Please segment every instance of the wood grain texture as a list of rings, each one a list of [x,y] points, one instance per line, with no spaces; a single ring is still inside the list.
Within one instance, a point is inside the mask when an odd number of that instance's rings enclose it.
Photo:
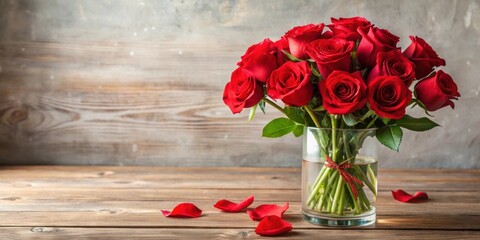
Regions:
[[[220,199],[240,200],[250,195],[256,196],[252,207],[267,203],[283,204],[289,202],[290,206],[285,215],[285,219],[293,224],[295,231],[280,238],[305,239],[321,236],[333,239],[381,239],[394,237],[398,239],[475,239],[480,237],[480,170],[451,170],[429,169],[405,170],[384,170],[379,176],[379,192],[377,200],[377,223],[372,227],[336,230],[316,226],[302,220],[300,197],[300,171],[296,168],[229,168],[129,167],[97,166],[93,167],[45,166],[9,166],[0,168],[0,239],[64,239],[68,238],[89,239],[101,238],[106,239],[157,239],[188,238],[194,236],[199,239],[241,238],[250,239],[260,238],[253,232],[257,222],[251,221],[246,213],[224,213],[214,208],[213,204]],[[170,209],[180,202],[193,202],[204,211],[199,219],[179,219],[165,218],[159,209]],[[401,203],[393,200],[390,190],[400,188],[410,191],[427,191],[431,200],[420,204]]]
[[[408,34],[423,36],[449,64],[447,69],[457,81],[463,97],[456,107],[456,112],[442,111],[434,113],[443,128],[420,134],[406,131],[400,155],[381,148],[380,157],[381,167],[442,167],[463,168],[480,167],[480,131],[480,116],[476,110],[479,99],[480,84],[476,80],[480,74],[478,53],[480,33],[480,6],[478,1],[421,1],[411,0],[398,2],[372,1],[353,3],[346,1],[297,1],[279,0],[256,1],[198,0],[186,2],[178,1],[105,1],[89,0],[68,2],[23,0],[19,1],[0,0],[0,164],[130,165],[197,166],[300,166],[300,142],[298,138],[260,139],[262,126],[269,120],[281,115],[269,109],[267,117],[259,113],[254,121],[246,123],[246,112],[233,116],[222,102],[223,88],[238,60],[248,46],[267,37],[277,39],[291,27],[312,22],[328,21],[330,17],[363,15],[379,26],[391,30],[402,38],[402,47],[408,46]],[[463,39],[462,45],[457,43],[457,39]]]
[[[217,209],[211,206],[216,202],[212,202],[213,196],[206,200],[195,199],[195,197],[184,197],[184,196],[193,194],[185,191],[182,196],[174,195],[176,199],[168,199],[170,194],[157,195],[160,199],[147,201],[143,199],[139,200],[89,200],[65,199],[61,202],[49,200],[28,200],[11,197],[0,200],[2,204],[0,211],[7,212],[15,212],[19,211],[32,212],[47,212],[50,214],[64,214],[61,212],[87,212],[91,211],[100,212],[105,212],[113,214],[146,213],[158,213],[158,208],[167,209],[172,209],[180,201],[184,201],[189,202],[194,201],[197,206],[203,210],[205,214],[211,215],[220,214]],[[425,215],[454,215],[448,212],[453,212],[462,217],[471,213],[476,213],[480,212],[480,207],[478,202],[472,203],[465,202],[460,199],[453,206],[451,200],[458,196],[446,194],[432,194],[431,204],[427,206],[419,205],[407,206],[399,213],[398,209],[399,204],[393,200],[390,193],[382,193],[377,200],[377,206],[380,210],[378,212],[379,216],[393,216],[410,214],[414,216]],[[275,199],[271,198],[256,199],[256,205],[272,203],[283,206],[287,201],[290,202],[290,214],[301,213],[301,205],[300,200],[293,201],[293,199],[281,200],[286,198]],[[228,198],[236,201],[240,201],[248,196],[242,196],[242,198],[233,198],[226,196],[216,198],[219,199]],[[0,224],[6,225],[11,219],[6,217]],[[472,193],[468,196],[478,195],[478,193]],[[438,198],[438,195],[444,195],[444,198]],[[297,196],[301,196],[299,192]]]
[[[184,239],[193,236],[197,239],[266,239],[255,234],[253,230],[248,228],[196,229],[162,228],[163,229],[151,228],[78,228],[56,227],[35,227],[31,228],[23,227],[13,227],[11,228],[4,228],[0,236],[7,239],[12,238],[33,239],[37,240],[50,239],[106,239],[104,240],[131,239],[134,235],[134,239]],[[335,230],[322,229],[320,233],[318,230],[306,229],[300,232],[298,231],[291,232],[284,235],[275,237],[275,239],[316,239],[320,237],[327,239],[388,239],[393,237],[400,240],[407,239],[431,240],[444,239],[478,239],[480,236],[480,232],[463,231],[419,230],[393,230],[371,231],[366,230],[344,231],[340,234]]]
[[[113,168],[109,167],[71,168],[60,166],[35,166],[31,167],[17,166],[0,167],[3,172],[0,176],[0,187],[23,187],[27,188],[46,187],[60,188],[68,186],[85,188],[94,185],[99,187],[140,189],[145,188],[167,188],[177,189],[197,187],[204,188],[236,188],[261,189],[265,188],[272,189],[297,189],[300,184],[300,169],[296,168],[239,168],[235,169],[219,167],[215,168],[204,168],[200,167],[186,168],[173,167],[161,168],[152,168],[147,171],[143,168],[133,167]],[[399,171],[391,170],[380,171],[379,176],[383,179],[379,187],[380,191],[401,188],[408,190],[421,188],[422,190],[449,191],[461,189],[465,191],[480,191],[480,186],[478,177],[480,170],[475,169],[458,172],[454,170],[426,170],[419,169]],[[35,176],[24,175],[26,170],[35,172]],[[265,187],[264,181],[269,181],[271,186]],[[186,184],[183,180],[193,180]],[[75,171],[68,171],[68,169],[75,169]],[[214,170],[215,174],[210,173]]]

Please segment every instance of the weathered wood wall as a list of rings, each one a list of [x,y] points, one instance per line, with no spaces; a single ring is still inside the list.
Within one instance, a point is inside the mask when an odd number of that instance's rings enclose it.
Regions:
[[[387,28],[402,37],[401,46],[407,46],[409,34],[422,36],[433,45],[448,62],[447,70],[456,78],[462,95],[455,112],[444,110],[435,113],[443,128],[420,134],[406,133],[400,155],[382,148],[380,156],[384,167],[480,167],[480,116],[478,112],[480,64],[480,1],[474,1],[295,1],[94,1],[20,1],[0,0],[0,164],[78,164],[240,166],[300,166],[300,140],[292,137],[272,140],[259,138],[262,126],[277,113],[271,111],[267,117],[258,114],[256,120],[246,124],[246,112],[233,117],[221,99],[223,87],[238,59],[249,45],[268,37],[276,39],[292,26],[313,22],[328,21],[329,17],[363,15],[381,27]]]

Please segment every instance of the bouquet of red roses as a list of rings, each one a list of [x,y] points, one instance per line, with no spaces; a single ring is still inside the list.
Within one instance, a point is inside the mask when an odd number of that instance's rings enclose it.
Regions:
[[[319,145],[323,146],[321,153],[326,160],[337,166],[343,163],[354,163],[355,157],[365,137],[349,137],[336,134],[335,129],[375,129],[375,135],[379,142],[392,149],[398,151],[402,136],[402,128],[417,131],[424,131],[439,126],[427,117],[416,118],[405,114],[407,107],[422,107],[426,113],[448,106],[454,108],[453,100],[457,99],[460,95],[451,76],[443,71],[435,68],[445,65],[445,60],[439,57],[429,44],[419,37],[410,37],[411,43],[403,52],[397,45],[400,39],[385,29],[378,28],[366,19],[360,17],[331,19],[331,24],[311,24],[295,27],[287,32],[276,42],[266,39],[248,48],[224,89],[223,100],[233,113],[239,113],[245,108],[251,108],[249,120],[253,117],[258,106],[263,112],[267,103],[286,115],[271,121],[263,129],[263,137],[278,137],[291,133],[297,136],[303,135],[305,126],[331,130],[318,136]],[[317,181],[310,192],[309,205],[323,211],[342,211],[329,201],[339,194],[338,189],[326,188]],[[347,184],[349,199],[345,204],[351,203],[357,214],[369,208],[368,203],[362,203],[361,193],[353,194],[357,185],[371,185],[375,179],[361,177],[362,173],[349,168],[350,175],[362,181],[354,184]],[[333,171],[321,170],[318,178],[324,183],[335,177]],[[278,105],[279,101],[283,102],[284,106]],[[353,203],[360,198],[358,205]],[[372,189],[375,195],[377,189]]]

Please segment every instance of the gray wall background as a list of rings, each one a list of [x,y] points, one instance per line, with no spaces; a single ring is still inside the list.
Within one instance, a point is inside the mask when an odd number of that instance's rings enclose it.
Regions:
[[[480,1],[471,0],[401,1],[386,0],[370,1],[298,1],[274,0],[252,1],[97,1],[22,1],[0,0],[0,164],[73,164],[216,166],[300,166],[301,148],[300,140],[293,137],[272,140],[259,138],[263,125],[279,114],[269,110],[267,117],[260,114],[251,123],[246,122],[248,111],[233,117],[221,99],[223,88],[238,60],[248,46],[265,38],[277,39],[293,26],[319,22],[328,22],[330,17],[364,16],[378,26],[390,30],[401,38],[400,46],[405,47],[409,44],[408,35],[418,35],[430,43],[447,62],[445,70],[455,78],[462,96],[454,111],[446,108],[434,113],[436,121],[444,127],[423,133],[405,132],[400,154],[380,148],[380,166],[407,168],[411,167],[480,168],[480,95]]]

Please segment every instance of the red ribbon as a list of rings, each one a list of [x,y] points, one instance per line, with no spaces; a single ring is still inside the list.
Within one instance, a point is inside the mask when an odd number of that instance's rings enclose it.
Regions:
[[[355,198],[359,197],[358,196],[358,191],[356,186],[355,183],[361,186],[362,185],[362,181],[355,177],[350,174],[346,169],[348,169],[352,167],[353,166],[350,162],[346,161],[339,164],[337,164],[328,156],[326,156],[326,162],[325,166],[327,167],[338,171],[340,175],[343,179],[350,187]]]

